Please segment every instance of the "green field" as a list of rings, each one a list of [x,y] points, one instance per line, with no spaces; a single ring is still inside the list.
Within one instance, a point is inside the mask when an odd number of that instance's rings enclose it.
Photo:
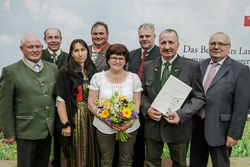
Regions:
[[[244,132],[242,138],[236,146],[234,147],[233,148],[232,152],[231,157],[250,157],[250,121],[247,121]],[[2,139],[2,134],[0,134],[0,160],[16,160],[17,158],[17,156],[16,143],[12,145],[8,145],[3,142]],[[167,146],[168,145],[165,145],[163,151],[162,158],[169,158],[169,152]],[[53,157],[53,153],[52,151],[51,157]],[[187,157],[189,157],[189,150],[188,153]],[[53,148],[53,143],[52,146]]]

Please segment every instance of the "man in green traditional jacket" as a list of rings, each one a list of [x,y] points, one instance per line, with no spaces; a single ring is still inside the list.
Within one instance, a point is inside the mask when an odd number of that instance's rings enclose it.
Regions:
[[[38,37],[34,35],[26,35],[21,38],[21,44],[20,48],[24,56],[23,59],[13,64],[3,68],[0,80],[0,114],[1,124],[4,136],[4,142],[8,144],[12,144],[17,140],[17,159],[18,167],[48,167],[51,142],[51,137],[54,132],[55,102],[55,98],[53,96],[54,89],[58,75],[58,69],[56,65],[41,60],[42,52],[43,47]]]

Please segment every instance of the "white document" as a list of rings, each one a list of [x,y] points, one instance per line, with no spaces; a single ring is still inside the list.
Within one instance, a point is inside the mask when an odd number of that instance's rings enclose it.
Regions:
[[[151,106],[152,107],[161,112],[165,115],[167,113],[172,113],[176,111],[180,108],[191,91],[192,89],[192,87],[191,87],[175,77],[171,75],[166,82],[157,96],[153,102]]]

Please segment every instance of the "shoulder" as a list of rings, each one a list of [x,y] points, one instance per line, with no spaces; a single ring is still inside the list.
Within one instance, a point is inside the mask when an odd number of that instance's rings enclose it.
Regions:
[[[179,56],[179,61],[178,59],[179,63],[180,63],[191,66],[199,66],[199,63],[198,62],[188,58],[182,57]]]
[[[52,63],[42,60],[44,67],[47,68],[58,69],[58,66]]]
[[[141,48],[137,48],[139,49],[135,49],[129,52],[129,55],[130,57],[134,55],[139,53]]]
[[[144,66],[152,66],[159,63],[161,60],[160,61],[161,57],[157,57],[157,58],[144,62]]]
[[[4,69],[8,71],[12,71],[16,69],[16,67],[24,65],[25,64],[21,61],[23,60],[19,60],[18,62],[11,64],[3,68],[4,71]]]

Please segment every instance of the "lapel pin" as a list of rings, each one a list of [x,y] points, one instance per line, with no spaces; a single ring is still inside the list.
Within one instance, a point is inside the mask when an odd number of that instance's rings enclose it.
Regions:
[[[156,68],[154,68],[154,71],[157,72],[159,70]]]

